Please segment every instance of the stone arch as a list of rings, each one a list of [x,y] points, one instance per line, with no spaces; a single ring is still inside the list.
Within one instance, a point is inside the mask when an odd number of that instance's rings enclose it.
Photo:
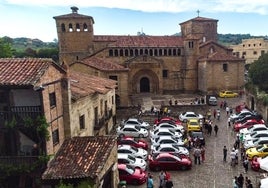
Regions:
[[[159,79],[156,73],[151,70],[147,69],[143,69],[145,70],[140,70],[133,76],[130,87],[132,88],[132,93],[141,93],[145,92],[152,93],[158,93],[159,91]]]

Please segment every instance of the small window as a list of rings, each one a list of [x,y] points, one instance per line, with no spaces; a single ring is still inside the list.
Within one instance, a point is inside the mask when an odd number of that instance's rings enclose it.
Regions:
[[[56,96],[55,92],[49,94],[50,107],[52,108],[56,106]]]
[[[79,32],[80,32],[80,26],[77,22],[76,27],[76,31]]]
[[[167,78],[168,76],[168,70],[163,70],[162,72],[163,78]]]
[[[88,31],[88,28],[86,23],[84,23],[83,26],[83,31]]]
[[[73,32],[73,27],[71,23],[69,25],[69,32]]]
[[[109,51],[109,55],[110,57],[113,56],[113,50],[110,49]]]
[[[61,27],[62,32],[65,32],[66,31],[65,27],[65,23],[64,25],[62,22]]]
[[[52,132],[52,137],[53,145],[55,145],[59,143],[59,130],[57,129]]]
[[[81,129],[85,129],[85,116],[83,115],[82,114],[79,118],[80,131]]]
[[[194,46],[194,42],[193,41],[189,41],[188,46],[189,44],[189,48],[193,48]]]
[[[118,81],[118,76],[114,75],[110,75],[109,78],[109,79],[113,80]],[[117,87],[114,89],[118,89],[118,82],[116,83]]]
[[[229,64],[225,63],[223,65],[223,71],[226,72],[228,71],[228,65]]]
[[[257,55],[257,51],[255,51],[254,50],[253,55]]]

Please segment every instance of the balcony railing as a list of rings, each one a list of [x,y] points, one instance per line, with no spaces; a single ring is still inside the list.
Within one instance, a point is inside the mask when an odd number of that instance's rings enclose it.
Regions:
[[[101,117],[103,118],[97,119],[95,121],[94,130],[100,130],[102,126],[104,126],[109,120],[112,116],[112,109],[108,111],[107,110],[106,116]]]
[[[0,112],[0,126],[5,122],[15,121],[14,120],[18,123],[19,123],[26,118],[36,119],[38,116],[42,115],[42,113],[41,106],[13,106],[1,111]]]

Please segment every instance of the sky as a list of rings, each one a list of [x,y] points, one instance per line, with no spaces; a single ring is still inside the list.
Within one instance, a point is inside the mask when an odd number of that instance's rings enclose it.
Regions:
[[[45,42],[51,42],[57,38],[56,26],[54,18],[52,17],[71,13],[70,7],[75,6],[79,8],[78,13],[83,15],[92,16],[94,20],[94,35],[137,35],[138,32],[143,32],[148,35],[172,35],[180,32],[180,26],[179,24],[193,18],[197,17],[199,12],[199,16],[218,20],[218,34],[250,34],[254,36],[268,36],[268,0],[187,0],[74,0],[0,0],[0,21],[1,25],[0,32],[0,37],[8,36],[12,38],[25,37],[35,39],[39,39]]]

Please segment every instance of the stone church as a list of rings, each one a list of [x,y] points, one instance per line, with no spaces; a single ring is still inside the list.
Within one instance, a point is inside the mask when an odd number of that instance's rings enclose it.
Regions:
[[[67,65],[71,69],[85,73],[98,76],[112,79],[117,81],[116,96],[117,105],[122,106],[131,106],[130,99],[132,95],[143,93],[160,94],[170,94],[191,93],[200,92],[204,94],[216,93],[217,91],[227,89],[237,91],[241,89],[244,85],[244,68],[245,60],[237,57],[233,55],[232,50],[222,45],[217,42],[217,24],[219,20],[201,17],[196,17],[180,24],[181,32],[181,36],[159,36],[141,35],[137,36],[123,35],[94,35],[94,20],[91,16],[79,14],[77,7],[71,7],[72,13],[53,17],[55,18],[59,44],[59,49],[60,63]]]

